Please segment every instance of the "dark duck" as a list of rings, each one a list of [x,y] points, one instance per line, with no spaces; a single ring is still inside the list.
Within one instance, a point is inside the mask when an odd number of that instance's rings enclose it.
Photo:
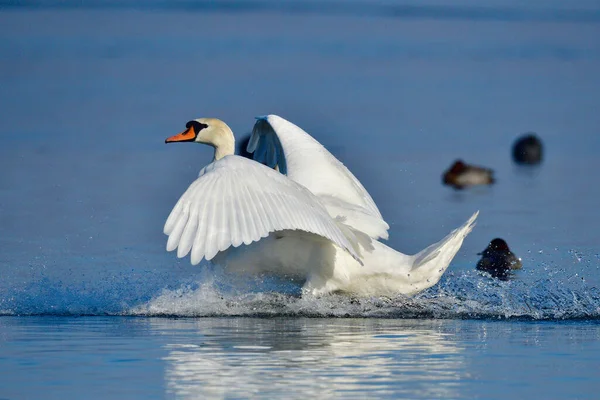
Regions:
[[[529,132],[518,138],[513,145],[513,159],[516,164],[527,164],[531,165],[538,164],[542,161],[543,155],[543,146],[541,141],[534,132]]]
[[[479,166],[469,165],[458,158],[453,164],[443,175],[443,183],[453,187],[456,189],[463,189],[470,186],[481,185],[488,185],[494,183],[493,170]]]
[[[506,242],[503,239],[497,238],[490,242],[486,249],[482,252],[478,254],[482,256],[477,265],[477,270],[488,272],[493,277],[503,280],[507,280],[512,270],[517,270],[522,268],[521,260],[512,252],[510,250]]]

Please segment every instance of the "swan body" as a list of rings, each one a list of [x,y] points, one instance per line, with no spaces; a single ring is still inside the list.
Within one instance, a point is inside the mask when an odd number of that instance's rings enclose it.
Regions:
[[[437,243],[414,255],[402,254],[377,240],[387,238],[389,228],[371,197],[363,186],[346,167],[305,131],[281,117],[271,115],[257,118],[247,149],[253,154],[254,160],[233,155],[234,137],[230,128],[221,120],[204,118],[188,122],[185,132],[168,138],[165,142],[199,142],[215,147],[214,161],[202,169],[199,176],[180,198],[166,221],[164,231],[168,236],[167,251],[176,250],[179,258],[191,254],[191,264],[198,264],[202,259],[211,260],[232,272],[255,274],[272,274],[304,281],[303,292],[317,295],[338,291],[364,296],[405,294],[413,295],[437,283],[474,225],[477,212],[464,224]]]

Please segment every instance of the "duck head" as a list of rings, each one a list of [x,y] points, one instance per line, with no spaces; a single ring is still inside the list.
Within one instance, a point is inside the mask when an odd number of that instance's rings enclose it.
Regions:
[[[492,252],[508,253],[510,250],[507,244],[503,239],[499,238],[494,238],[489,244],[485,250],[477,254],[479,255],[483,255]]]
[[[467,169],[467,165],[460,159],[459,159],[454,162],[449,171],[452,174],[459,174],[466,170]]]
[[[458,176],[463,173],[466,168],[466,164],[462,160],[458,159],[452,165],[443,175],[443,183],[449,185],[458,186],[456,187],[462,186],[457,184]]]
[[[186,122],[186,129],[182,132],[166,139],[164,143],[181,142],[193,142],[205,144],[215,148],[215,154],[214,161],[218,160],[228,155],[234,154],[235,142],[233,133],[227,124],[220,120],[215,118],[200,118]]]

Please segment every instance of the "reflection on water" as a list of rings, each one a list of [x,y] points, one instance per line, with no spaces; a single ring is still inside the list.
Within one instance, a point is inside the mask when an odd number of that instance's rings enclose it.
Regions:
[[[600,321],[538,322],[508,321],[303,318],[213,318],[61,317],[0,317],[0,399],[100,399],[127,398],[144,399],[167,398],[344,398],[421,399],[442,398],[465,399],[480,398],[504,400],[508,398],[595,398],[600,388],[598,377],[600,354]]]
[[[393,396],[433,398],[458,397],[464,361],[461,347],[457,346],[450,335],[441,331],[439,323],[434,321],[347,320],[283,319],[201,319],[192,323],[188,319],[170,324],[170,330],[184,329],[189,331],[191,326],[198,330],[197,340],[165,345],[170,354],[163,359],[167,362],[165,376],[168,393],[185,398],[219,398],[243,396],[253,396],[299,398],[313,395],[319,398],[364,397],[366,391],[374,396]],[[188,334],[184,338],[196,337]]]

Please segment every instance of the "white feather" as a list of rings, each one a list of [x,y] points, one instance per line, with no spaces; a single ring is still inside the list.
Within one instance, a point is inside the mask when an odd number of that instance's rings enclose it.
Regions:
[[[351,234],[343,233],[317,198],[305,188],[274,170],[256,162],[237,156],[228,156],[211,164],[197,180],[191,184],[174,209],[175,217],[170,216],[167,220],[170,230],[165,225],[165,232],[170,231],[167,249],[172,250],[178,247],[178,256],[183,257],[192,251],[192,264],[197,264],[204,258],[211,260],[219,252],[229,248],[251,243],[276,231],[289,230],[300,230],[317,235],[329,240],[347,251],[359,261],[359,256],[355,250],[356,238]]]
[[[231,272],[271,273],[284,277],[298,276],[306,281],[302,290],[315,294],[342,291],[368,296],[404,294],[415,294],[433,285],[439,280],[475,223],[477,212],[464,224],[437,243],[414,255],[402,254],[375,239],[388,237],[389,225],[385,222],[370,195],[348,169],[315,140],[295,125],[279,117],[273,115],[258,119],[248,146],[261,163],[232,155],[234,140],[232,131],[221,121],[210,119],[197,120],[210,127],[201,131],[200,142],[214,145],[216,161],[206,166],[177,202],[165,224],[164,231],[168,236],[167,250],[177,250],[177,257],[184,257],[191,252],[191,263],[195,265],[203,259],[214,260]]]
[[[260,118],[255,125],[248,149],[255,152],[255,159],[272,167],[276,165],[285,167],[279,169],[291,179],[299,183],[321,199],[328,198],[330,205],[326,205],[331,217],[345,216],[345,223],[354,228],[363,231],[373,238],[382,238],[387,239],[389,226],[383,219],[379,210],[370,195],[354,175],[337,159],[318,142],[298,126],[276,115],[269,115]],[[335,207],[334,203],[342,203],[350,207]]]

